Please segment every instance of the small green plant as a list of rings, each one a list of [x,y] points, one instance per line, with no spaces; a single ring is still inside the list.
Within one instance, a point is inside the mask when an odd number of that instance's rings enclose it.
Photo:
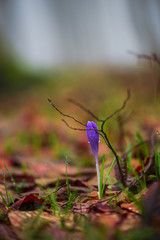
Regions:
[[[11,194],[8,190],[7,188],[5,174],[3,170],[4,187],[5,185],[6,198],[7,198],[6,200],[2,193],[0,190],[0,195],[4,204],[5,205],[8,210],[10,205],[10,200],[13,204],[14,202],[13,198]]]
[[[100,177],[100,198],[104,197],[103,196],[103,191],[104,193],[103,186],[103,181],[104,169],[105,155],[103,155],[102,160],[101,168]]]
[[[141,180],[138,174],[133,167],[131,162],[132,158],[132,152],[130,151],[131,147],[131,144],[129,140],[127,140],[127,147],[126,152],[128,153],[127,156],[127,166],[128,172],[133,174],[135,178],[139,183],[139,184],[141,187],[141,189],[146,188],[146,179],[144,171],[144,162],[142,162],[142,169],[143,179],[144,181]]]
[[[116,159],[117,158],[114,158],[111,164],[108,172],[105,178],[104,184],[103,185],[101,189],[102,189],[101,192],[101,196],[103,196],[104,191],[106,183],[108,179],[112,169],[115,163]],[[104,164],[101,165],[104,166]],[[103,162],[103,159],[102,160]]]
[[[48,188],[47,191],[49,192],[46,192],[42,186],[38,183],[37,184],[38,186],[41,190],[45,196],[34,195],[36,196],[45,200],[45,201],[49,201],[50,204],[52,209],[53,214],[54,214],[55,216],[57,211],[59,216],[60,210],[59,205],[58,205],[56,200],[58,188],[59,186],[59,176],[56,183],[56,185],[54,193],[54,195],[52,189]]]
[[[118,183],[117,184],[122,191],[123,189],[123,191],[132,203],[133,201],[134,203],[140,211],[141,213],[143,208],[141,201],[138,200],[134,194],[135,193],[133,193],[127,188],[122,185],[123,184]]]
[[[20,193],[23,191],[24,185],[24,181],[22,181],[22,183],[18,186],[14,178],[11,173],[7,167],[5,163],[5,160],[3,160],[3,163],[6,170],[9,175],[14,186],[17,192]]]
[[[68,160],[66,156],[66,181],[67,191],[68,199],[65,210],[66,210],[66,212],[70,209],[72,208],[73,204],[74,201],[77,195],[77,193],[75,190],[72,194],[70,187],[69,180],[68,179],[67,168]]]

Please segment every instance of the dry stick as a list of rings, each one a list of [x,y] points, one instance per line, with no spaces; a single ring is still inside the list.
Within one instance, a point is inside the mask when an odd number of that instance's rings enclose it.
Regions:
[[[86,129],[78,128],[73,127],[68,124],[64,119],[61,119],[65,124],[67,127],[73,130],[84,131],[86,131]],[[92,128],[91,130],[93,130]]]
[[[86,124],[85,124],[78,120],[74,117],[70,115],[66,114],[65,114],[56,107],[53,103],[50,98],[47,98],[52,107],[58,111],[59,113],[65,117],[71,118],[72,119],[76,122],[86,127]]]
[[[86,131],[86,127],[85,129],[80,128],[76,128],[71,126],[67,123],[68,122],[63,119],[61,119],[65,124],[66,126],[72,130],[85,131]],[[87,130],[95,130],[95,132],[99,133],[100,137],[101,135],[104,140],[105,140],[104,136],[102,135],[101,130],[96,130],[92,128],[87,128]],[[107,145],[108,145],[108,144],[107,143]]]
[[[127,89],[127,96],[124,102],[123,103],[122,107],[118,109],[113,113],[107,117],[105,117],[107,118],[103,120],[98,118],[97,116],[83,105],[75,100],[74,100],[70,98],[67,100],[70,102],[81,109],[87,113],[95,119],[103,124],[108,120],[118,113],[119,112],[125,108],[127,102],[130,98],[130,89]]]
[[[157,54],[153,53],[152,52],[151,56],[146,54],[138,54],[132,51],[128,50],[127,52],[130,54],[135,56],[140,59],[147,59],[147,60],[156,62],[159,66],[160,64],[160,59]]]
[[[101,126],[101,130],[98,130],[99,134],[102,136],[105,141],[107,145],[110,149],[114,155],[115,156],[119,171],[121,176],[122,183],[125,187],[125,183],[122,171],[119,160],[118,156],[116,152],[110,143],[106,133],[104,131],[104,125],[106,122],[108,120],[119,112],[125,108],[127,102],[130,98],[130,91],[128,88],[127,92],[127,96],[123,103],[122,107],[118,109],[113,113],[109,116],[103,120],[100,119],[88,109],[81,104],[75,101],[70,99],[70,103],[71,102],[82,109],[82,110],[86,112],[93,117],[98,121],[102,122]],[[54,109],[55,109],[61,114],[66,117],[73,119],[76,122],[86,127],[86,124],[83,123],[78,120],[72,116],[67,114],[65,114],[58,109],[52,102],[49,97],[48,100]],[[73,130],[77,130],[84,131],[84,129],[80,129],[71,127],[63,118],[62,120],[67,126]],[[92,128],[91,130],[93,130]]]
[[[122,183],[125,187],[125,183],[122,171],[119,160],[118,156],[116,152],[110,143],[106,133],[104,131],[104,125],[106,122],[108,120],[118,113],[119,112],[124,109],[127,103],[130,98],[130,91],[128,88],[127,92],[127,96],[123,103],[123,105],[113,113],[109,116],[107,117],[103,120],[99,119],[97,116],[84,106],[78,102],[72,99],[69,99],[69,101],[73,104],[77,106],[90,115],[98,121],[103,123],[101,125],[101,130],[98,131],[101,132],[101,135],[105,141],[107,145],[113,153],[116,159],[116,160],[121,177]],[[72,129],[74,129],[71,126],[69,127]],[[68,125],[67,122],[66,125]]]
[[[73,103],[75,105],[79,107],[86,112],[99,121],[104,121],[102,120],[101,120],[88,109],[79,103],[71,99],[69,101]],[[102,136],[106,143],[109,148],[111,149],[115,156],[117,156],[114,154],[116,154],[109,141],[108,140],[107,136],[106,135],[103,130],[98,130],[97,132]],[[124,157],[125,156],[135,148],[145,143],[153,141],[151,140],[153,139],[149,139],[142,141],[134,146],[122,155],[121,157]],[[126,104],[130,97],[130,93],[128,91],[128,95],[121,108],[115,111],[114,114],[114,115],[124,108]],[[86,129],[79,128],[75,128],[71,126],[63,119],[62,120],[66,125],[68,127],[73,130],[84,131],[86,131]],[[111,115],[105,120],[107,121],[112,115],[113,117],[113,114]],[[119,158],[117,163],[118,165],[119,160]],[[87,129],[90,130],[94,130],[92,129]],[[133,185],[132,183],[131,187]],[[122,176],[123,178],[123,173]]]
[[[148,60],[151,66],[152,74],[152,82],[153,80],[153,71],[152,62],[153,62],[157,63],[160,68],[160,59],[157,54],[153,53],[150,55],[142,54],[138,54],[129,50],[128,49],[128,53],[135,56],[140,59],[144,59]],[[158,88],[157,84],[157,81],[154,80],[155,90],[155,98],[157,98],[157,86]]]
[[[91,116],[98,121],[102,122],[104,121],[100,119],[92,112],[83,105],[80,103],[70,98],[67,100],[70,102],[81,109],[87,113]]]
[[[115,151],[110,143],[106,134],[104,131],[104,126],[105,122],[111,118],[119,112],[125,108],[127,102],[130,98],[130,91],[128,88],[127,92],[127,96],[123,103],[122,107],[118,109],[113,113],[109,116],[107,117],[103,120],[99,119],[97,116],[84,106],[80,103],[72,99],[68,99],[71,103],[77,106],[90,115],[98,121],[103,123],[101,125],[101,130],[100,130],[102,134],[101,135],[104,139],[107,145],[113,153],[115,155],[117,163],[121,176],[123,185],[125,185],[124,183],[123,176],[119,161],[118,157]]]

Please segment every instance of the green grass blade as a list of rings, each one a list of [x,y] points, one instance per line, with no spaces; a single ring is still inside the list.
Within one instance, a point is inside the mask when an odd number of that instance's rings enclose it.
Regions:
[[[102,198],[103,194],[103,190],[102,192],[103,188],[103,179],[104,167],[105,155],[103,155],[102,160],[101,170],[100,175],[100,198]]]
[[[59,186],[60,178],[58,176],[55,188],[55,192],[54,197],[56,200],[58,188]]]
[[[11,179],[11,181],[12,181],[14,186],[15,186],[17,192],[20,192],[20,190],[12,175],[8,169],[5,163],[5,160],[3,160],[4,166]]]
[[[5,187],[6,195],[8,204],[9,206],[9,197],[7,188],[6,183],[5,174],[3,170],[4,185]]]
[[[12,196],[10,192],[9,191],[9,196],[13,204],[14,204],[14,201]]]
[[[57,203],[53,194],[52,189],[48,188],[47,190],[49,194],[49,202],[50,202],[53,214],[55,215],[56,210],[57,206]]]
[[[0,190],[0,195],[5,206],[8,208],[9,206],[3,195],[1,191]]]
[[[45,196],[49,196],[48,195],[47,193],[39,183],[36,183],[40,189],[44,194]]]
[[[107,181],[109,177],[111,171],[113,167],[116,160],[116,158],[114,158],[112,162],[108,172],[105,179],[102,190],[102,194],[104,191],[104,189]]]

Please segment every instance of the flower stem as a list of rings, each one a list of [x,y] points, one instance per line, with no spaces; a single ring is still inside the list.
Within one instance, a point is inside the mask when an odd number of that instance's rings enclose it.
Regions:
[[[123,186],[125,186],[125,183],[123,174],[120,164],[118,156],[116,152],[109,141],[107,135],[103,130],[103,126],[102,124],[102,128],[101,132],[103,133],[103,137],[107,145],[110,149],[114,155],[115,156],[118,167],[120,174]]]
[[[98,195],[100,199],[100,176],[99,169],[98,156],[95,156],[96,164],[97,175],[98,187]]]

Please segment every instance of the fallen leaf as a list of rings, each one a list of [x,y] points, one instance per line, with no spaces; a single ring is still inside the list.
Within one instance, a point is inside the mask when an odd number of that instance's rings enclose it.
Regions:
[[[12,209],[14,209],[24,211],[32,211],[36,209],[40,208],[44,201],[43,199],[39,198],[36,196],[34,195],[40,195],[36,193],[34,194],[30,194],[14,203],[13,205],[12,203]]]

